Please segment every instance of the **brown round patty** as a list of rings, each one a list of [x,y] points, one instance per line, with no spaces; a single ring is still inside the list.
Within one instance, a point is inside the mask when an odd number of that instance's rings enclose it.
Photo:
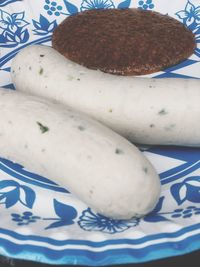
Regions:
[[[55,30],[53,34],[53,47],[67,58],[73,61],[92,69],[98,69],[105,72],[121,75],[140,75],[155,72],[176,64],[189,57],[193,52],[196,46],[195,41],[194,34],[181,23],[173,18],[151,11],[147,11],[136,9],[95,9],[76,14],[65,19]]]

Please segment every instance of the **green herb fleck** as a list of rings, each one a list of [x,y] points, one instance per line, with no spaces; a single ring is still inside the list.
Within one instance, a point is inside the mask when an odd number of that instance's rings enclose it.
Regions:
[[[42,75],[44,71],[45,70],[41,67],[39,71],[39,74]]]
[[[161,109],[158,113],[160,115],[166,115],[168,113],[165,109]]]
[[[163,128],[167,131],[173,130],[172,129],[177,125],[175,124],[170,124],[170,125]]]
[[[41,123],[37,121],[37,123],[40,129],[42,134],[50,130],[49,129],[47,126],[45,126]]]
[[[113,111],[112,107],[111,109],[110,107],[109,112],[112,113]]]
[[[42,55],[41,53],[40,57],[44,57],[43,53]]]
[[[80,131],[84,131],[86,129],[81,125],[79,125],[78,128]]]
[[[143,171],[146,173],[148,173],[148,168],[147,167],[143,167]]]
[[[88,191],[90,192],[91,195],[94,193],[92,189]]]
[[[77,81],[80,81],[80,78],[77,78]]]
[[[155,86],[153,85],[149,85],[149,88],[155,88]]]
[[[67,76],[69,81],[71,81],[75,78],[71,75],[69,75]]]
[[[118,148],[116,148],[115,153],[118,154],[124,154],[124,151]]]

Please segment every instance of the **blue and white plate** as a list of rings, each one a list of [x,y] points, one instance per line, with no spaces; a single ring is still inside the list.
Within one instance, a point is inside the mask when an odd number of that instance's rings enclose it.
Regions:
[[[152,213],[141,219],[133,219],[128,221],[120,220],[112,220],[98,214],[76,199],[65,189],[46,178],[31,173],[20,165],[1,158],[0,163],[0,255],[54,264],[78,264],[95,266],[124,263],[136,263],[183,254],[200,249],[200,148],[162,147],[140,148],[153,164],[160,175],[162,186],[162,192],[158,205]],[[31,44],[41,44],[50,45],[52,32],[59,23],[68,16],[80,11],[93,8],[114,8],[137,7],[145,9],[157,10],[163,14],[167,13],[182,22],[195,33],[198,46],[194,54],[189,59],[178,65],[163,71],[146,76],[147,77],[161,77],[200,78],[200,5],[199,0],[173,0],[171,4],[168,0],[86,0],[51,0],[0,0],[0,86],[7,88],[13,88],[10,76],[10,65],[12,59],[20,49]]]

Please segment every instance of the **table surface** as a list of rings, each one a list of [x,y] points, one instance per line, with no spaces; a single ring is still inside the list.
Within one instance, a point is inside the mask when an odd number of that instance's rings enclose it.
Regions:
[[[159,260],[141,264],[134,264],[120,265],[116,265],[116,267],[143,267],[177,267],[183,265],[185,266],[198,267],[200,266],[199,261],[200,263],[200,250],[198,250],[198,251],[184,255],[185,256],[171,257],[163,260]],[[26,261],[14,260],[9,259],[4,257],[0,257],[0,267],[47,267],[56,266],[54,265],[40,264],[38,263]],[[70,265],[66,265],[68,267],[70,267]],[[60,266],[64,266],[64,265],[58,265]],[[113,266],[108,266],[111,267],[115,267]]]

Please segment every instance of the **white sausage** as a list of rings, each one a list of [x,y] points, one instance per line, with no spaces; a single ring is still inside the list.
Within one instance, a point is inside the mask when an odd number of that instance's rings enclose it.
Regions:
[[[119,219],[128,219],[134,216],[140,216],[149,212],[153,209],[159,197],[160,191],[160,183],[159,178],[151,164],[135,146],[130,143],[125,139],[106,127],[88,117],[73,112],[61,105],[55,104],[39,98],[27,95],[22,93],[0,88],[0,156],[10,159],[19,163],[31,170],[39,174],[47,177],[69,190],[90,206],[100,213],[107,216]]]
[[[36,95],[43,96],[57,101],[63,103],[100,121],[128,139],[136,143],[149,144],[200,146],[200,80],[182,79],[152,79],[116,76],[94,70],[90,70],[66,59],[50,47],[38,46],[33,46],[24,49],[17,55],[13,62],[12,69],[12,73],[13,81],[17,89]]]

